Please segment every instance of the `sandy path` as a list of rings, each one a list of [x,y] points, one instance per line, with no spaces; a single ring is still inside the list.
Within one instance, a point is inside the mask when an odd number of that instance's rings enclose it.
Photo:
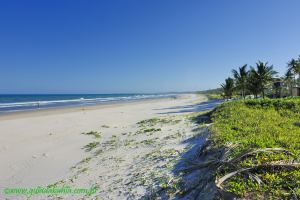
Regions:
[[[0,117],[0,158],[1,162],[0,169],[0,182],[1,196],[4,187],[30,187],[45,186],[55,183],[59,185],[66,184],[71,187],[80,187],[87,188],[93,186],[98,186],[97,196],[101,199],[113,199],[138,198],[146,194],[149,187],[161,184],[146,176],[156,176],[150,173],[154,171],[161,176],[171,177],[170,170],[168,172],[160,171],[161,165],[168,165],[168,160],[178,156],[180,152],[187,148],[187,144],[183,144],[182,140],[194,135],[195,124],[191,124],[185,119],[186,113],[184,109],[188,108],[187,113],[191,112],[190,106],[200,101],[205,101],[204,97],[188,94],[176,99],[168,99],[120,104],[105,106],[82,110],[77,108],[72,110],[44,111],[40,113],[19,114],[14,116]],[[155,116],[166,120],[160,121],[137,124],[141,120],[154,118]],[[101,137],[97,138],[93,135],[85,135],[80,133],[97,131]],[[162,163],[154,158],[165,157]],[[91,143],[90,149],[84,146]],[[77,197],[68,197],[68,199],[77,199]],[[166,168],[162,169],[170,169],[172,164]],[[144,175],[138,178],[140,174]]]

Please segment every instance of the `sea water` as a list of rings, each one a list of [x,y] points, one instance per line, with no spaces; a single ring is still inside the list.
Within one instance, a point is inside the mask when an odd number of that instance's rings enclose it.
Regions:
[[[60,108],[64,107],[81,106],[102,104],[107,103],[114,102],[118,102],[131,101],[143,99],[151,99],[171,97],[175,97],[176,94],[167,93],[161,94],[12,94],[4,94],[0,95],[0,113],[24,111],[42,109]]]

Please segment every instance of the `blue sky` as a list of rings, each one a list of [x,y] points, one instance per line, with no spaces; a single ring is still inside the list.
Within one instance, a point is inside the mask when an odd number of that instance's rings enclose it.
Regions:
[[[300,0],[223,0],[208,0],[204,1],[180,0],[44,0],[19,0],[0,0],[0,93],[109,93],[188,91],[215,88],[230,74],[231,69],[245,64],[254,65],[257,60],[267,61],[274,66],[276,70],[283,74],[288,60],[300,54],[300,14],[299,10]]]

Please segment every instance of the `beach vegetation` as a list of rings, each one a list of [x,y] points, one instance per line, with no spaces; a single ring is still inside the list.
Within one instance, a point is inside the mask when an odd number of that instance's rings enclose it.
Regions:
[[[224,149],[224,153],[222,157],[218,162],[216,185],[220,190],[233,193],[239,197],[256,199],[263,197],[267,199],[288,199],[299,198],[300,184],[300,165],[299,161],[300,149],[300,128],[298,125],[300,117],[300,98],[287,98],[285,99],[271,99],[251,100],[228,102],[221,105],[212,113],[211,118],[213,122],[211,129],[212,135],[212,139],[218,148]]]
[[[288,68],[287,72],[290,72],[295,80],[296,76],[300,76],[300,57],[299,55],[298,59],[291,59],[288,63],[287,68]],[[296,82],[295,83],[296,85]]]
[[[85,151],[90,152],[91,151],[98,146],[99,142],[93,141],[95,142],[92,142],[84,146]]]
[[[147,128],[149,129],[144,129],[140,130],[137,132],[138,134],[143,133],[147,133],[151,135],[155,132],[157,132],[161,131],[161,128]]]
[[[95,151],[94,155],[97,156],[103,153],[104,152],[103,149],[99,149]]]
[[[292,71],[293,70],[289,70],[285,73],[284,78],[284,80],[286,84],[288,92],[289,95],[292,96],[292,91],[294,84],[295,80],[294,82],[295,78],[294,80],[294,75]]]
[[[83,168],[79,170],[78,173],[78,174],[87,172],[88,170],[88,168]]]
[[[125,139],[123,142],[124,146],[130,146],[134,144],[135,140],[131,139]]]
[[[161,131],[161,128],[156,128],[158,129],[152,128],[148,128],[150,129],[144,129],[143,132],[145,133],[152,132]]]
[[[201,94],[199,95],[204,94],[208,99],[209,100],[215,100],[222,99],[223,97],[223,89],[221,88],[215,88],[217,89],[212,89],[208,90],[198,91],[197,94]]]
[[[143,120],[137,123],[139,127],[145,127],[150,126],[150,127],[158,125],[167,124],[176,124],[180,122],[181,120],[173,118],[153,118],[149,119]]]
[[[221,86],[223,89],[224,93],[224,97],[228,99],[231,99],[233,95],[234,89],[234,81],[233,79],[229,77],[230,78],[225,79],[225,83],[223,84],[221,84]]]
[[[140,142],[143,144],[148,145],[154,145],[156,143],[156,139],[147,139]]]
[[[245,64],[237,70],[234,69],[232,70],[233,76],[236,82],[236,88],[241,91],[241,96],[245,99],[246,96],[247,82],[249,71],[247,69],[247,64]]]
[[[263,63],[265,62],[258,61],[256,64],[256,69],[252,67],[251,66],[250,73],[257,82],[258,86],[258,90],[262,95],[263,98],[265,98],[265,91],[272,82],[274,79],[275,74],[277,74],[277,72],[273,70],[273,66],[271,64],[269,67],[268,62]]]
[[[87,135],[91,135],[95,137],[96,138],[101,138],[101,133],[96,131],[89,131],[91,132],[86,132],[85,134],[85,132],[81,134]]]
[[[115,135],[112,135],[110,139],[104,143],[104,146],[108,146],[110,148],[108,149],[113,149],[117,148],[118,144],[118,142],[119,138]]]
[[[282,97],[293,96],[292,91],[293,87],[299,86],[300,80],[300,55],[299,58],[290,60],[287,65],[288,69],[284,76],[279,77],[274,69],[273,65],[269,65],[268,62],[264,62],[258,61],[254,67],[250,66],[249,70],[247,69],[247,65],[244,65],[237,70],[233,69],[232,72],[234,83],[234,89],[232,92],[231,87],[232,82],[230,77],[225,80],[225,83],[221,84],[223,91],[223,96],[227,99],[230,97],[241,95],[242,99],[246,99],[247,94],[249,98],[253,98],[253,95],[256,98],[260,97],[265,98],[266,96],[271,98],[278,97]]]
[[[223,98],[222,94],[215,94],[211,93],[213,94],[206,94],[206,95],[209,101],[210,100],[218,100]]]
[[[83,158],[85,159],[81,160],[79,164],[87,163],[93,158],[90,157],[86,157],[88,158]]]

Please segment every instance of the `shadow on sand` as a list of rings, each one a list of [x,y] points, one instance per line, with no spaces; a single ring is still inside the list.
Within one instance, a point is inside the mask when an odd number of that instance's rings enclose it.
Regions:
[[[215,170],[214,166],[203,167],[199,167],[204,163],[221,156],[222,152],[217,149],[212,149],[211,142],[209,139],[209,124],[211,123],[210,116],[211,113],[206,113],[197,116],[192,119],[193,123],[199,124],[199,128],[194,129],[195,134],[194,137],[186,139],[181,143],[187,144],[191,146],[188,151],[181,155],[181,158],[178,163],[174,167],[173,172],[176,176],[180,175],[181,179],[178,185],[180,191],[180,195],[176,195],[174,199],[199,200],[210,200],[214,199],[217,193],[217,189],[215,185],[215,176],[214,174]],[[214,102],[208,106],[215,105],[210,109],[213,109],[219,102]]]
[[[223,102],[223,100],[209,100],[211,101],[202,102],[197,104],[193,104],[182,106],[177,106],[160,109],[155,109],[161,112],[157,113],[163,115],[166,114],[177,114],[182,113],[199,112],[206,111],[214,109],[215,107]]]
[[[172,170],[172,172],[175,176],[180,177],[180,181],[176,183],[176,194],[170,199],[182,200],[211,200],[216,199],[218,192],[215,182],[215,176],[216,166],[212,164],[204,167],[205,163],[211,162],[211,160],[220,159],[224,153],[221,149],[216,149],[209,138],[210,135],[208,130],[211,122],[210,116],[211,112],[200,114],[192,118],[193,123],[198,124],[198,128],[193,129],[194,136],[181,142],[189,146],[189,150],[182,154],[179,161],[175,165]],[[223,101],[210,101],[199,104],[179,107],[169,108],[167,109],[179,109],[179,111],[175,111],[170,113],[178,113],[206,111],[211,110]],[[169,189],[164,189],[151,194],[147,199],[169,199],[171,198],[167,195],[174,192],[173,188]],[[164,114],[171,112],[161,113]]]

